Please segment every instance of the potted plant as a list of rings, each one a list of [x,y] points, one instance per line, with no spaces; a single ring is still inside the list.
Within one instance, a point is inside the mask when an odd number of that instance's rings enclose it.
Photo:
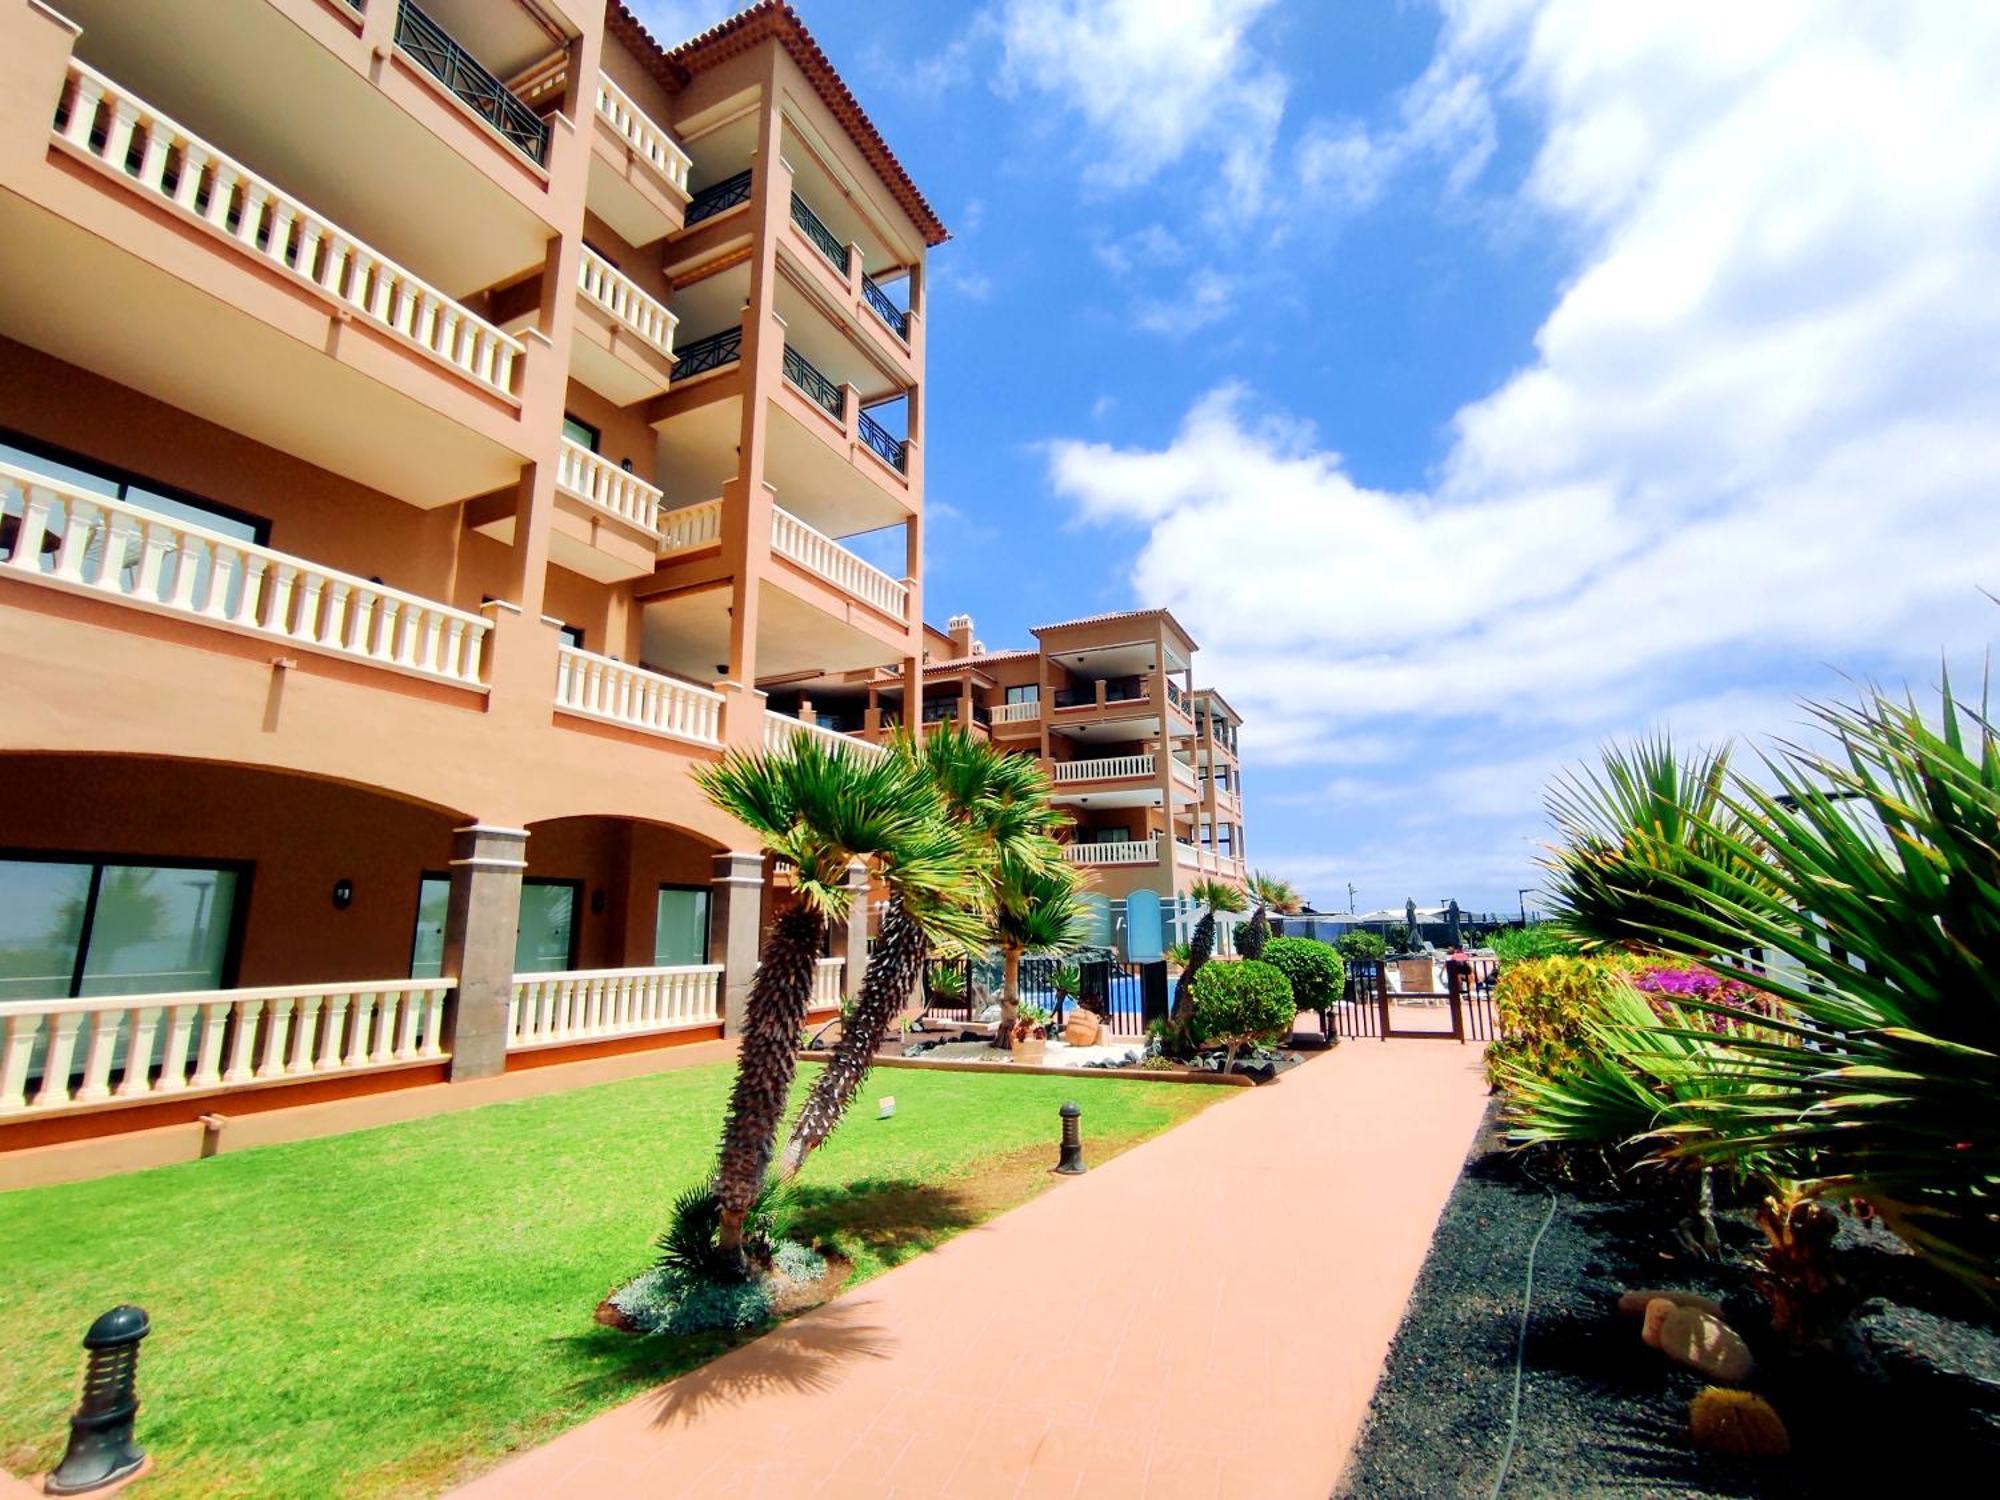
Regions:
[[[1015,1062],[1032,1065],[1041,1063],[1044,1059],[1052,1016],[1048,1010],[1031,1003],[1022,1003],[1017,1012],[1007,1041]]]

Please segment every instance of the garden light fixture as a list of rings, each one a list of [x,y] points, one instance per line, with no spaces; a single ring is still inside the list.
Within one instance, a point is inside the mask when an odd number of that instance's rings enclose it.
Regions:
[[[1061,1119],[1061,1142],[1059,1160],[1054,1170],[1062,1175],[1081,1175],[1087,1170],[1083,1161],[1079,1127],[1080,1105],[1070,1100],[1062,1105],[1059,1112]]]
[[[99,1316],[82,1339],[88,1356],[80,1405],[70,1420],[70,1436],[63,1459],[43,1483],[46,1494],[58,1495],[82,1494],[104,1488],[136,1473],[146,1460],[134,1437],[134,1420],[137,1412],[136,1371],[139,1344],[150,1332],[150,1320],[142,1308],[123,1304]]]

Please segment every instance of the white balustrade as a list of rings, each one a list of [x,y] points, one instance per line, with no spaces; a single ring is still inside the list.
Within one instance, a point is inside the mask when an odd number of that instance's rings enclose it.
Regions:
[[[817,959],[814,975],[809,1009],[816,1011],[840,1006],[844,999],[844,961],[837,957]]]
[[[1199,790],[1196,773],[1192,766],[1176,757],[1171,759],[1171,771],[1174,778],[1192,790]]]
[[[65,1109],[110,1100],[148,1099],[255,1083],[314,1078],[392,1064],[441,1059],[445,1000],[455,980],[395,980],[0,1002],[0,1116]]]
[[[509,1051],[713,1025],[720,1019],[722,965],[695,965],[515,974],[508,1017],[507,1044]]]
[[[666,557],[717,544],[720,538],[723,501],[715,499],[657,514],[655,525],[661,537],[660,556]]]
[[[793,561],[852,596],[900,621],[908,616],[908,586],[871,565],[852,552],[782,508],[773,507],[772,545],[774,552]]]
[[[556,707],[565,712],[709,746],[720,746],[722,695],[713,691],[565,644],[559,647]]]
[[[1090,866],[1140,865],[1156,863],[1158,858],[1158,843],[1155,839],[1099,843],[1074,843],[1066,846],[1066,857],[1069,863]]]
[[[1152,776],[1155,770],[1155,757],[1150,754],[1062,761],[1054,762],[1052,780],[1055,784]]]
[[[574,440],[562,438],[559,450],[556,477],[557,488],[594,508],[649,532],[656,530],[662,491]]]
[[[1176,860],[1179,865],[1195,868],[1200,868],[1200,852],[1194,845],[1183,840],[1175,839]]]
[[[645,161],[684,197],[688,195],[690,160],[686,153],[609,78],[600,72],[596,94],[596,113],[627,143],[638,158]]]
[[[595,252],[585,247],[580,261],[579,284],[582,294],[602,308],[622,326],[663,355],[672,357],[677,318],[662,304]]]
[[[992,721],[997,724],[1006,723],[1033,722],[1039,719],[1041,707],[1039,700],[1030,700],[1001,704],[991,710]]]
[[[493,390],[514,395],[523,349],[521,343],[81,62],[72,59],[55,126],[56,138],[213,232],[236,242],[240,249],[314,285],[358,315],[413,342],[425,352]]]
[[[823,745],[837,750],[855,752],[871,758],[885,753],[884,748],[841,732],[827,729],[815,723],[767,710],[765,723],[764,746],[767,752],[781,751],[796,735],[805,734],[818,738]]]
[[[482,683],[483,644],[491,625],[483,618],[375,582],[325,567],[0,462],[0,513],[14,523],[12,541],[0,564],[12,576],[89,592],[205,623],[464,685]]]

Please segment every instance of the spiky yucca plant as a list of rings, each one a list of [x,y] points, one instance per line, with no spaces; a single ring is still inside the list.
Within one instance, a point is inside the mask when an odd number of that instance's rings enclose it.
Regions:
[[[1561,841],[1543,860],[1555,917],[1586,952],[1643,945],[1662,905],[1681,902],[1694,872],[1729,861],[1722,840],[1734,827],[1725,807],[1728,751],[1680,752],[1665,733],[1625,747],[1605,747],[1601,767],[1568,771],[1549,788],[1544,802]]]
[[[793,867],[790,903],[773,924],[751,985],[735,1077],[724,1121],[714,1187],[720,1210],[718,1244],[730,1262],[742,1267],[743,1225],[765,1183],[796,1068],[795,1049],[829,923],[845,919],[850,899],[847,870],[854,861],[895,867],[906,889],[927,899],[946,901],[963,877],[962,845],[942,829],[937,798],[929,779],[907,758],[823,745],[817,736],[799,735],[780,750],[753,755],[732,752],[721,764],[698,771],[697,782],[711,801],[757,835],[765,851]]]
[[[1770,1023],[1782,1036],[1734,1043],[1762,1088],[1752,1097],[1719,1101],[1679,1149],[1708,1159],[1776,1149],[1807,1159],[1813,1192],[1864,1198],[1915,1251],[2000,1301],[2000,1136],[1991,1125],[2000,1091],[2000,740],[1985,702],[1976,710],[1954,700],[1947,675],[1934,711],[1872,691],[1857,705],[1816,705],[1810,712],[1836,745],[1829,753],[1786,744],[1766,758],[1770,790],[1739,777],[1705,833],[1718,852],[1700,859],[1656,917],[1652,939],[1675,952],[1764,956],[1714,965],[1786,1003],[1797,1020]]]
[[[1193,1004],[1193,982],[1200,969],[1212,956],[1214,949],[1216,917],[1219,912],[1240,913],[1247,907],[1243,894],[1234,886],[1222,881],[1202,879],[1194,882],[1189,889],[1189,898],[1204,911],[1190,939],[1188,954],[1176,985],[1171,1020],[1176,1027],[1184,1027],[1191,1013]]]
[[[1082,901],[1082,880],[1077,870],[1061,860],[1059,845],[1057,862],[1043,869],[1022,869],[1014,879],[998,890],[994,913],[994,936],[1002,952],[1003,970],[1000,1023],[993,1045],[1006,1047],[1021,1006],[1019,983],[1021,961],[1025,956],[1067,953],[1077,947],[1087,930],[1088,916]]]
[[[1015,872],[1061,864],[1062,854],[1051,835],[1068,821],[1050,802],[1050,782],[1035,758],[1009,755],[954,725],[944,723],[928,731],[920,744],[904,733],[891,742],[891,753],[912,764],[928,780],[938,800],[941,833],[957,842],[963,867],[959,881],[944,899],[934,899],[926,889],[907,890],[894,861],[882,862],[889,895],[858,999],[833,1055],[816,1078],[780,1161],[781,1175],[791,1178],[832,1132],[852,1102],[892,1021],[907,1002],[933,946],[960,948],[983,944],[1004,884]]]
[[[1251,918],[1238,933],[1236,946],[1239,954],[1246,959],[1260,959],[1270,935],[1268,913],[1290,914],[1300,910],[1302,899],[1290,882],[1261,870],[1250,872],[1247,883],[1247,895],[1256,904]]]

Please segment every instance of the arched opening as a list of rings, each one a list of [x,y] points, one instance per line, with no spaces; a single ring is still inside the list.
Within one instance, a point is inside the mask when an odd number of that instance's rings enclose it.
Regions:
[[[517,970],[594,969],[694,965],[720,961],[720,941],[711,936],[710,888],[720,844],[671,825],[626,817],[585,815],[549,819],[529,824],[523,885],[521,945],[517,949]]]

